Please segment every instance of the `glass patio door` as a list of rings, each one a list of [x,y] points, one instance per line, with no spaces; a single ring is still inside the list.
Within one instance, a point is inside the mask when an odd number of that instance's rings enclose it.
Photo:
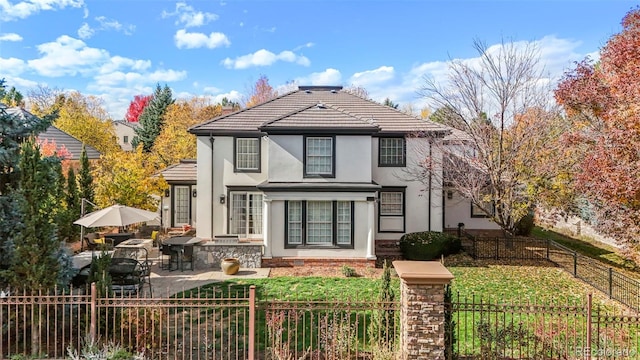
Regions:
[[[189,224],[190,226],[190,206],[191,208],[190,187],[188,186],[174,186],[173,209],[173,226],[178,227]]]
[[[230,234],[235,234],[241,237],[249,238],[260,237],[262,233],[262,205],[263,196],[259,193],[233,192],[229,195],[231,196],[229,226]]]

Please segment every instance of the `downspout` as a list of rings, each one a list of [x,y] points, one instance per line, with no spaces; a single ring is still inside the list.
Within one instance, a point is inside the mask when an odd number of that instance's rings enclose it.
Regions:
[[[215,140],[212,134],[210,133],[209,137],[211,148],[211,182],[210,201],[211,207],[210,222],[210,232],[211,240],[215,239],[214,238],[214,198],[215,200],[214,191],[214,142]]]
[[[428,229],[429,233],[431,231],[432,209],[432,176],[433,168],[432,151],[433,141],[431,138],[429,141],[429,166],[430,168],[428,180]]]

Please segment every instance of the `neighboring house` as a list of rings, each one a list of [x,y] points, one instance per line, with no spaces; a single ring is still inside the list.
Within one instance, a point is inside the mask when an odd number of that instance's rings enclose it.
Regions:
[[[81,155],[83,144],[81,141],[52,125],[50,126],[43,132],[38,135],[38,139],[44,142],[55,143],[56,147],[59,148],[65,147],[71,156],[70,160],[79,160]],[[35,116],[23,108],[17,107],[9,107],[5,109],[7,114],[19,117],[26,122],[30,118]],[[93,160],[99,159],[101,155],[99,151],[91,146],[85,144],[85,147],[88,159]]]
[[[124,151],[129,151],[133,150],[131,143],[135,135],[135,129],[138,125],[138,123],[134,123],[123,120],[116,120],[112,122],[113,124],[118,143]]]
[[[196,202],[197,192],[196,188],[197,174],[197,165],[195,159],[184,159],[178,164],[171,165],[159,173],[164,177],[170,187],[165,193],[161,203],[162,215],[162,224],[163,228],[167,228],[180,227],[185,225],[196,226]]]
[[[429,139],[441,139],[450,133],[450,128],[414,117],[396,110],[342,91],[340,87],[301,87],[297,90],[250,108],[216,118],[193,127],[189,131],[197,136],[197,237],[208,239],[224,234],[236,234],[242,239],[263,241],[263,265],[279,264],[285,259],[311,258],[328,260],[343,259],[369,261],[375,259],[375,241],[397,241],[405,233],[430,230],[443,231],[444,192],[439,180],[442,176],[433,176],[429,186],[420,182],[404,180],[402,171],[423,159],[424,150],[430,147]],[[436,150],[431,156],[439,156]]]

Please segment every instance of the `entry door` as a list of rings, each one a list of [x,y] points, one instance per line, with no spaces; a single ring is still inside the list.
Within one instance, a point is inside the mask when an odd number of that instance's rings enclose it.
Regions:
[[[259,193],[235,192],[231,192],[231,204],[229,224],[230,224],[230,234],[236,234],[242,237],[249,238],[259,238],[262,233],[262,204],[263,196]]]
[[[190,211],[191,207],[190,186],[174,186],[173,209],[173,226],[178,227],[185,225],[190,225]]]

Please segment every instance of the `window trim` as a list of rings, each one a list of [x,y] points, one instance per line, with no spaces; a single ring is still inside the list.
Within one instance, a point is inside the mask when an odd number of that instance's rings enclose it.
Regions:
[[[238,136],[233,138],[233,151],[234,173],[261,173],[261,146],[260,137],[253,137],[249,136],[245,137]],[[237,161],[238,139],[253,139],[257,141],[258,161],[257,168],[239,168]]]
[[[404,137],[379,137],[378,140],[378,167],[406,167],[406,138]],[[385,139],[402,139],[402,162],[399,164],[383,164],[382,161],[382,154],[381,150],[382,140]]]
[[[336,136],[323,136],[307,135],[303,135],[303,178],[335,178],[336,168]],[[311,174],[307,172],[307,138],[320,138],[331,139],[332,143],[332,155],[331,164],[332,168],[330,174],[319,174],[311,173]]]
[[[493,215],[488,215],[477,206],[472,202],[474,201],[470,201],[470,217],[473,218],[491,218],[492,216]],[[492,211],[494,215],[495,213],[495,204],[492,205]],[[474,209],[478,209],[475,212]]]
[[[338,224],[337,213],[337,200],[313,200],[316,201],[331,202],[332,206],[332,239],[331,244],[307,244],[307,217],[307,200],[286,200],[284,206],[284,249],[310,248],[323,249],[354,249],[354,242],[355,228],[354,224],[355,214],[355,202],[346,200],[340,202],[346,202],[350,203],[350,222],[351,226],[350,233],[350,244],[338,244],[337,233]],[[289,201],[300,201],[302,205],[301,208],[301,215],[302,225],[301,229],[302,235],[302,244],[289,244]]]
[[[405,233],[406,229],[406,205],[407,207],[406,187],[384,187],[378,191],[378,195],[377,218],[378,224],[377,228],[379,233]],[[403,200],[402,209],[402,215],[381,215],[382,199],[381,194],[385,192],[397,192],[402,193],[402,202]],[[387,217],[402,217],[402,230],[381,230],[381,219]]]

